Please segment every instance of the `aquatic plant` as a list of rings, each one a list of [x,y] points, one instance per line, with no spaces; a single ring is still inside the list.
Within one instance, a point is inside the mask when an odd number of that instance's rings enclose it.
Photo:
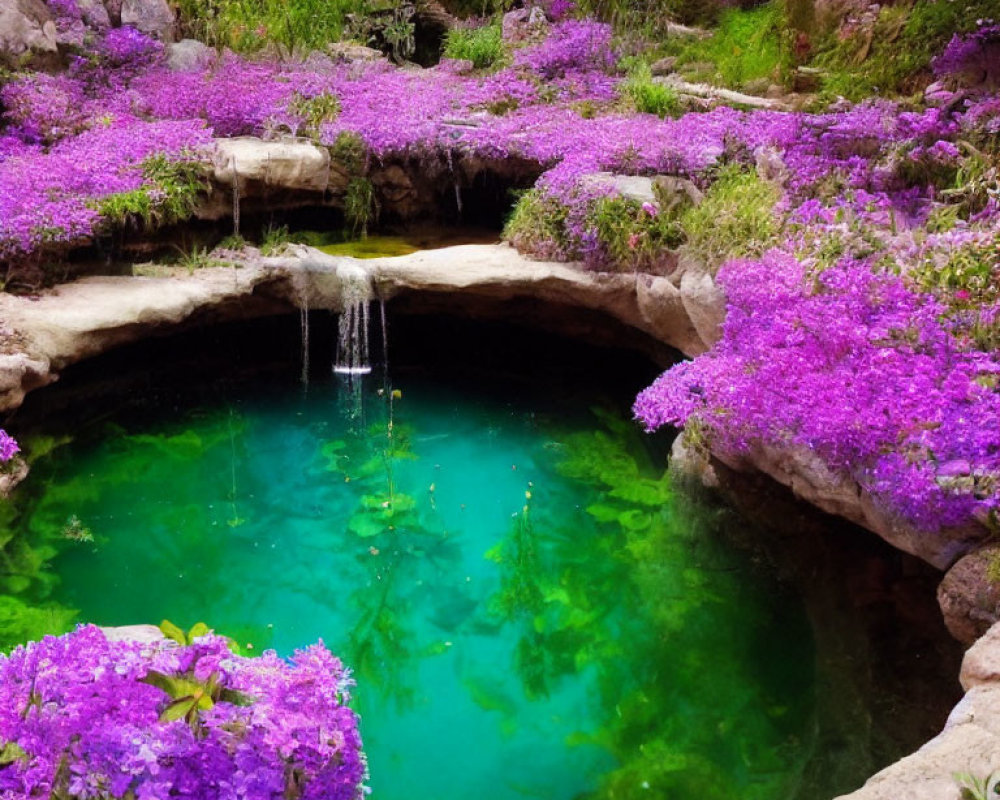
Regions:
[[[0,657],[0,730],[5,768],[0,773],[0,790],[23,796],[41,793],[55,797],[140,797],[172,792],[216,799],[240,794],[349,800],[362,797],[366,770],[355,713],[346,706],[352,681],[340,662],[320,643],[298,652],[287,662],[270,652],[251,660],[230,652],[224,638],[207,634],[184,646],[171,642],[152,646],[135,642],[111,642],[93,625],[60,637],[47,637]]]

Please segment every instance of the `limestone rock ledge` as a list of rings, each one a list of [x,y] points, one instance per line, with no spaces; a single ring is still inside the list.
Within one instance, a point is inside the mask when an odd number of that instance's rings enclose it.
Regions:
[[[463,297],[479,297],[500,303],[522,297],[603,313],[690,356],[708,349],[688,314],[688,306],[706,304],[705,287],[699,283],[697,294],[687,298],[682,289],[666,278],[587,272],[572,265],[532,261],[506,245],[466,245],[366,261],[330,256],[304,246],[291,247],[285,256],[272,258],[249,257],[236,268],[223,267],[194,271],[175,270],[165,277],[90,277],[59,286],[33,299],[0,293],[0,401],[0,412],[20,406],[27,392],[56,380],[60,371],[71,364],[129,342],[177,331],[201,321],[243,319],[290,312],[298,307],[341,309],[342,281],[338,268],[348,264],[367,273],[377,296],[388,299],[403,293],[449,293],[460,307]]]
[[[950,715],[942,732],[914,753],[873,776],[861,789],[838,800],[961,800],[961,788],[953,775],[964,773],[983,780],[1000,768],[1000,624],[995,624],[966,654],[963,661],[960,678],[965,695]]]
[[[832,471],[814,452],[803,448],[784,448],[758,447],[751,453],[739,459],[713,454],[729,467],[742,471],[753,469],[760,471],[792,490],[794,494],[826,512],[840,516],[870,530],[898,549],[918,557],[941,570],[946,570],[959,559],[988,539],[990,534],[984,527],[976,525],[953,529],[932,535],[920,532],[884,511],[866,491],[849,475]],[[967,644],[972,641],[959,639]]]

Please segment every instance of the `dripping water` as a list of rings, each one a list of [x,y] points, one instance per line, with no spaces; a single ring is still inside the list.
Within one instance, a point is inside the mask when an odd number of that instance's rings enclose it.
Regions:
[[[338,321],[338,336],[335,361],[333,369],[334,373],[352,376],[368,374],[371,370],[369,355],[369,307],[372,293],[368,275],[363,268],[352,265],[341,265],[338,269],[338,275],[341,279],[343,308]]]

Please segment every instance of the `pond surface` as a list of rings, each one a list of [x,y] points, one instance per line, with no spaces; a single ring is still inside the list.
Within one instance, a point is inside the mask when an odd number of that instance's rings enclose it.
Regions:
[[[375,800],[489,800],[653,797],[677,800],[818,800],[836,793],[816,775],[830,741],[828,717],[843,714],[817,677],[822,672],[806,604],[758,553],[735,547],[723,533],[722,515],[674,491],[664,473],[665,456],[629,421],[627,399],[644,381],[611,394],[598,387],[622,376],[542,364],[550,382],[453,370],[448,376],[400,367],[391,381],[377,370],[360,384],[325,376],[304,387],[287,372],[179,393],[95,421],[35,465],[18,524],[32,542],[57,546],[55,599],[101,626],[169,620],[186,628],[201,620],[257,651],[272,647],[283,655],[320,638],[355,671],[355,692]],[[860,781],[871,764],[839,765],[837,781]]]

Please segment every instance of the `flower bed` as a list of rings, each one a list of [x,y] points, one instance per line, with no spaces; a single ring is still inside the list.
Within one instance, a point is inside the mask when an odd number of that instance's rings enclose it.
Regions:
[[[0,662],[0,796],[70,798],[150,798],[187,797],[201,800],[286,798],[352,800],[362,797],[366,770],[355,715],[345,704],[351,682],[340,662],[319,643],[296,653],[288,663],[270,652],[253,659],[233,655],[223,637],[208,634],[183,647],[167,641],[155,645],[108,640],[99,628],[85,625],[72,633],[19,647]]]

